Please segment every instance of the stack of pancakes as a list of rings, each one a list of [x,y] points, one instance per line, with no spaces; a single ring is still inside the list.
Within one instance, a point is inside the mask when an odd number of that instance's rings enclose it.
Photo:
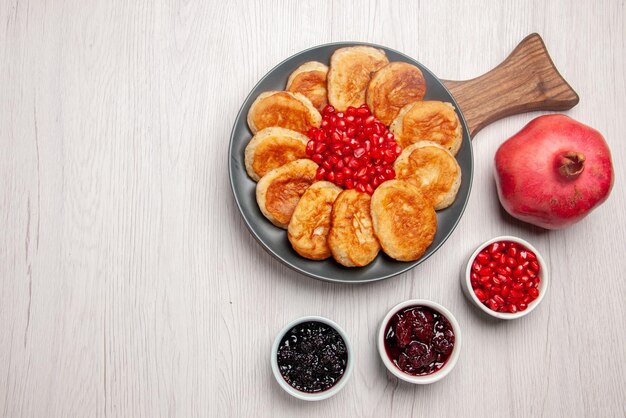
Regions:
[[[384,51],[367,46],[356,46],[337,49],[332,55],[329,66],[319,62],[308,62],[295,69],[288,79],[285,91],[271,91],[260,94],[250,108],[247,120],[253,136],[245,151],[245,166],[250,177],[257,182],[256,195],[259,207],[264,216],[275,225],[288,230],[288,238],[297,253],[308,259],[323,260],[331,256],[342,265],[350,267],[367,265],[375,259],[381,249],[392,258],[402,261],[410,261],[419,259],[434,240],[437,224],[436,210],[445,209],[453,203],[461,182],[461,171],[455,157],[462,143],[462,127],[456,111],[450,103],[424,100],[427,88],[425,79],[419,68],[405,62],[389,62]],[[311,127],[319,127],[322,119],[320,113],[328,103],[341,113],[351,106],[357,107],[366,102],[375,116],[388,126],[403,151],[394,164],[397,179],[384,182],[370,195],[353,190],[345,190],[328,181],[316,181],[317,164],[306,157],[306,147],[308,140],[306,134]]]

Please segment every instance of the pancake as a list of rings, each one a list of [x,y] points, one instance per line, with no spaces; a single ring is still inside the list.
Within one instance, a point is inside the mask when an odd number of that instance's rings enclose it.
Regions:
[[[308,141],[308,137],[295,131],[277,127],[263,129],[256,134],[248,144],[245,150],[245,164],[247,173],[253,180],[257,181],[268,172],[292,161],[302,158],[306,158],[306,145]]]
[[[404,106],[389,128],[403,149],[414,143],[424,140],[438,143],[455,155],[461,147],[462,139],[462,126],[454,107],[449,103],[437,101],[418,101]]]
[[[311,104],[310,100],[301,94],[282,91],[268,91],[260,94],[250,107],[247,118],[248,125],[253,134],[263,129],[270,127],[280,127],[293,130],[301,133],[306,134],[311,126],[319,127],[321,122],[321,116],[315,107]]]
[[[371,199],[369,195],[355,190],[344,190],[339,195],[333,205],[331,216],[331,226],[328,238],[328,244],[335,260],[346,267],[364,266],[372,262],[376,257],[381,248],[374,234],[370,212]]]
[[[282,228],[287,229],[294,210],[301,196],[314,181],[317,168],[317,164],[310,160],[306,159],[299,159],[286,164],[271,171],[261,178],[257,184],[256,191],[256,196],[258,205],[263,215],[275,225]]]
[[[321,112],[327,103],[327,80],[328,66],[322,63],[314,61],[304,63],[300,66],[289,76],[286,87],[288,91],[301,94],[308,98],[316,109]]]
[[[333,204],[342,189],[331,182],[319,181],[310,186],[301,197],[294,211],[288,226],[288,238],[295,251],[303,257],[314,260],[322,260],[331,256],[331,252],[327,243],[327,239],[330,228],[331,215]]]
[[[420,69],[413,65],[403,62],[391,62],[373,74],[368,86],[367,93],[366,102],[373,112],[376,117],[386,125],[390,125],[397,116],[401,109],[408,104],[417,101],[422,100],[426,92],[426,83],[423,75]]]
[[[393,165],[397,179],[408,181],[420,189],[422,193],[434,206],[435,210],[441,210],[451,205],[455,199],[461,183],[461,170],[459,164],[451,153],[440,145],[429,141],[420,141],[404,149]]]
[[[410,183],[400,180],[391,180],[384,183],[377,188],[372,196],[371,203],[371,214],[375,233],[385,253],[396,260],[403,261],[413,261],[420,258],[433,241],[437,225],[437,217],[431,204],[422,195],[418,188]]]
[[[330,58],[330,68],[328,74],[328,102],[338,111],[344,111],[350,106],[358,107],[366,101],[366,91],[372,74],[389,63],[384,51],[368,46],[355,46],[337,49]]]

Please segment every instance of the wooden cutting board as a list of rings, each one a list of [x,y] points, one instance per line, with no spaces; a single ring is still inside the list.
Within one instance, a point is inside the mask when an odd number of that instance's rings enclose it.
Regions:
[[[575,106],[579,101],[579,97],[558,71],[549,55],[543,40],[537,33],[533,33],[522,40],[509,56],[500,64],[485,74],[470,80],[460,81],[442,80],[455,98],[465,118],[472,137],[488,124],[505,117],[530,111],[549,110],[567,110]]]

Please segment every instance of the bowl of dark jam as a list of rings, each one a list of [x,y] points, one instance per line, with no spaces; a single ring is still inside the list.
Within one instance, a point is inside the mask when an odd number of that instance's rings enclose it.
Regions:
[[[452,314],[444,307],[431,301],[419,299],[405,301],[397,305],[388,312],[381,324],[378,337],[378,349],[382,360],[390,373],[402,380],[416,384],[428,384],[436,382],[449,374],[457,362],[461,345],[461,335],[458,323]]]
[[[272,347],[271,362],[273,373],[279,385],[289,394],[299,399],[310,401],[314,401],[326,399],[338,393],[346,384],[351,374],[354,363],[353,351],[346,333],[334,322],[326,318],[315,316],[306,316],[293,321],[285,326],[278,334]]]

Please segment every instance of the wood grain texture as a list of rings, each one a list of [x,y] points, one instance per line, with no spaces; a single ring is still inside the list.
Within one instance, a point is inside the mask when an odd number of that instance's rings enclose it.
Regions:
[[[5,417],[380,416],[595,416],[626,416],[626,363],[625,258],[611,249],[624,249],[626,196],[624,190],[626,83],[626,9],[623,1],[576,2],[564,0],[429,2],[315,2],[231,0],[227,2],[183,1],[7,0],[0,3],[0,369],[0,415]],[[579,94],[582,101],[567,114],[603,132],[613,152],[616,182],[609,200],[582,222],[564,231],[546,232],[515,221],[501,211],[494,189],[492,159],[499,144],[539,113],[509,117],[485,128],[474,143],[475,167],[472,193],[464,216],[448,242],[422,266],[394,279],[361,287],[314,282],[286,268],[263,251],[247,231],[236,210],[227,178],[228,137],[239,106],[256,81],[277,63],[302,49],[330,41],[357,40],[383,44],[416,58],[443,79],[465,80],[494,68],[526,34],[540,32],[558,69]],[[501,234],[515,234],[532,242],[550,262],[552,284],[541,306],[528,317],[511,323],[493,322],[477,313],[462,296],[458,277],[467,257],[478,243]],[[396,303],[417,296],[442,303],[455,314],[463,330],[464,345],[457,367],[445,380],[427,387],[408,386],[387,375],[376,351],[375,334],[382,316]],[[286,322],[305,314],[320,314],[339,322],[353,339],[357,362],[352,379],[339,395],[322,403],[302,403],[281,392],[269,369],[269,350],[276,333]]]
[[[569,110],[579,102],[579,96],[563,78],[555,67],[539,34],[534,33],[524,38],[504,61],[488,73],[467,81],[457,81],[445,80],[444,83],[453,95],[462,111],[472,137],[490,123],[508,116],[532,111],[549,110]]]

